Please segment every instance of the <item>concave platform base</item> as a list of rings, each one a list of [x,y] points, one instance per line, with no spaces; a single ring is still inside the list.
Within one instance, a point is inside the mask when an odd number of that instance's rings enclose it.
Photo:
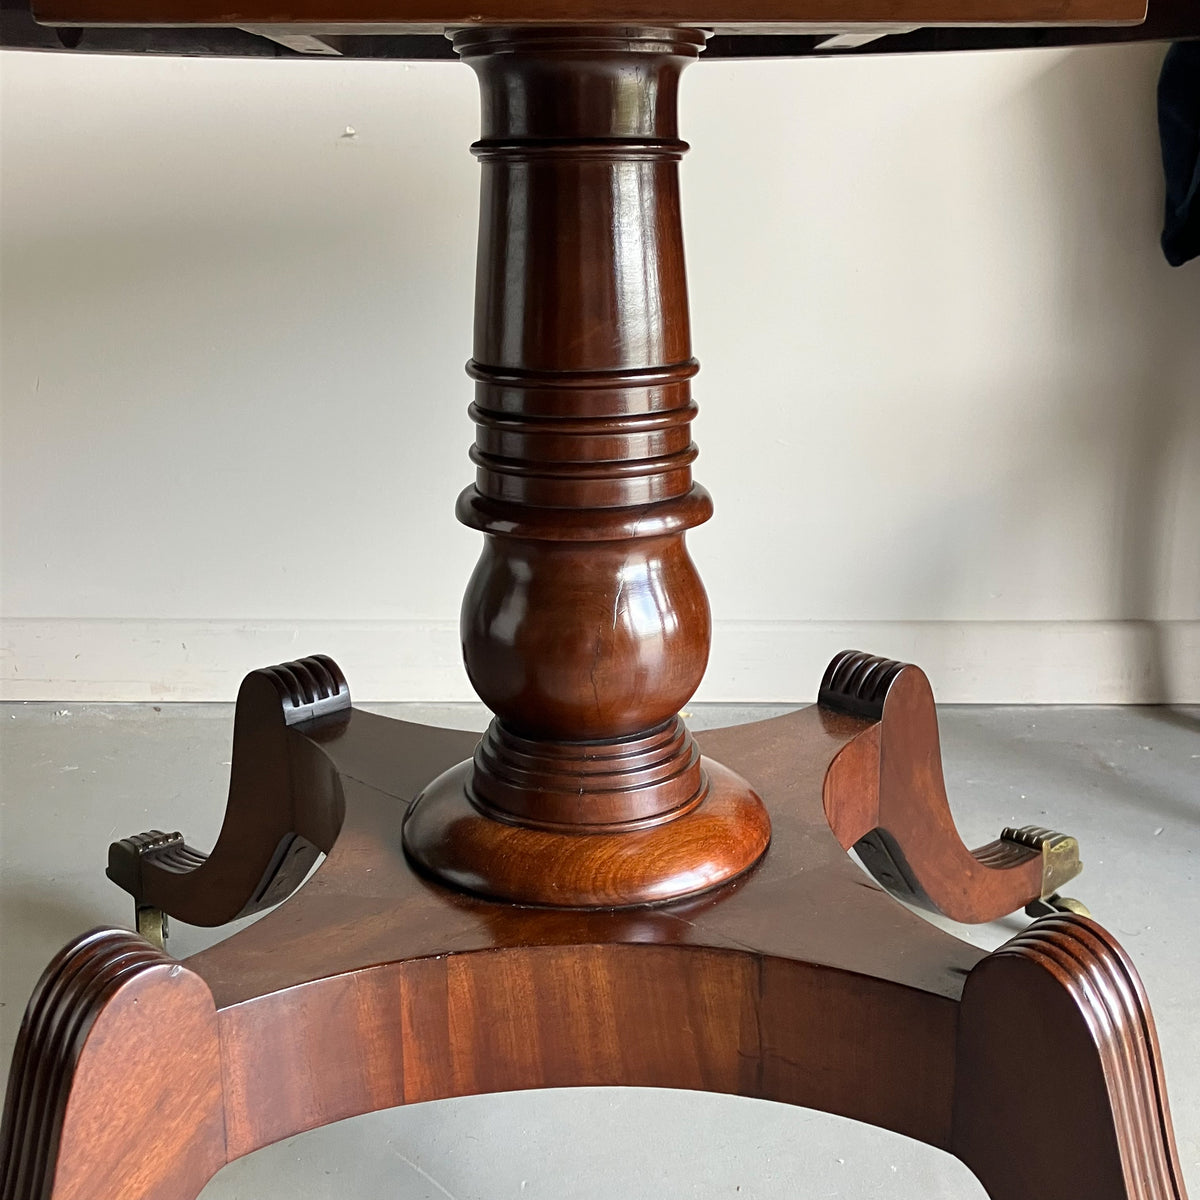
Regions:
[[[820,705],[771,721],[699,735],[704,753],[750,781],[769,809],[775,837],[758,867],[691,902],[617,911],[557,910],[491,902],[429,882],[411,868],[400,843],[401,815],[429,779],[472,753],[475,735],[397,722],[351,709],[344,682],[330,660],[309,660],[251,675],[239,701],[231,808],[218,848],[208,860],[173,834],[115,845],[113,864],[143,906],[171,895],[170,915],[201,912],[208,879],[239,890],[243,912],[290,878],[298,847],[320,847],[328,856],[298,894],[253,926],[181,964],[130,932],[97,930],[66,948],[48,969],[31,1002],[16,1051],[3,1120],[3,1200],[191,1200],[220,1165],[283,1137],[363,1112],[444,1097],[536,1087],[634,1085],[703,1089],[805,1105],[893,1130],[954,1153],[979,1175],[994,1200],[1182,1200],[1185,1194],[1175,1155],[1154,1026],[1136,974],[1114,939],[1091,919],[1065,914],[1042,919],[991,955],[944,934],[880,890],[849,859],[830,825],[885,819],[895,853],[917,873],[925,898],[951,894],[927,870],[939,846],[906,855],[903,812],[938,815],[945,803],[936,786],[901,794],[899,755],[927,766],[937,747],[896,741],[929,688],[916,668],[845,655],[832,666]],[[1040,869],[1041,851],[1006,841],[975,856],[981,871],[1006,871],[1012,908],[1025,901],[1030,863]]]

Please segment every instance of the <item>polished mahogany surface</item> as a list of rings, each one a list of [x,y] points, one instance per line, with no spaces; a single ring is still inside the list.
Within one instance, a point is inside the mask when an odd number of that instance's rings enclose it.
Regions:
[[[0,1200],[192,1200],[221,1164],[291,1134],[396,1104],[516,1088],[622,1084],[706,1089],[812,1106],[918,1138],[962,1158],[996,1200],[1185,1200],[1152,1016],[1135,971],[1115,939],[1090,918],[1056,910],[989,955],[933,927],[876,886],[845,854],[853,846],[883,889],[963,921],[985,921],[1036,902],[1054,910],[1053,881],[1079,869],[1052,857],[1070,838],[1025,826],[971,852],[957,835],[944,791],[932,690],[917,667],[849,650],[829,664],[817,705],[774,721],[692,737],[677,714],[703,672],[709,637],[708,604],[683,539],[711,508],[691,474],[691,360],[679,215],[675,83],[706,37],[655,8],[656,24],[546,26],[556,8],[499,0],[454,41],[481,79],[484,119],[475,356],[476,477],[458,512],[486,541],[462,608],[466,670],[497,718],[485,737],[410,725],[354,710],[342,671],[321,655],[252,672],[238,698],[229,811],[211,856],[158,829],[113,844],[109,870],[153,933],[165,915],[212,925],[279,903],[264,919],[184,963],[127,930],[93,930],[53,959],[29,1003],[15,1053],[0,1131]],[[1115,20],[1119,2],[891,1],[887,20]],[[111,0],[78,0],[81,19],[122,20]],[[153,0],[159,16],[203,21],[200,7]],[[882,9],[847,0],[837,13],[852,26]],[[544,23],[492,29],[490,12]],[[212,12],[218,20],[250,24],[252,12]],[[791,21],[831,11],[784,6]],[[375,9],[338,7],[343,22]]]
[[[472,758],[430,784],[405,824],[405,845],[420,868],[474,892],[529,903],[608,906],[662,901],[709,888],[747,869],[766,850],[770,829],[764,808],[747,783],[702,756],[678,713],[697,689],[707,662],[712,621],[705,591],[685,544],[685,532],[711,515],[711,498],[692,480],[691,381],[698,368],[692,355],[679,198],[677,92],[680,73],[705,48],[703,31],[662,27],[538,27],[460,32],[453,45],[480,78],[484,129],[473,149],[483,169],[473,354],[476,483],[459,498],[458,517],[485,535],[484,551],[465,592],[461,622],[464,663],[473,687],[496,716]]]
[[[942,802],[884,757],[929,761],[932,699],[917,669],[860,654],[834,660],[825,703],[769,722],[702,734],[703,750],[748,778],[767,802],[777,839],[761,863],[730,884],[681,902],[619,910],[538,908],[491,902],[414,874],[399,844],[396,825],[427,777],[468,753],[475,735],[408,724],[356,710],[329,660],[303,660],[254,673],[243,692],[250,706],[234,758],[232,792],[253,809],[242,844],[222,835],[212,871],[184,871],[173,899],[197,914],[219,878],[223,905],[250,903],[279,828],[291,828],[320,844],[327,857],[295,895],[258,922],[181,964],[127,930],[97,930],[74,941],[49,966],[30,1003],[14,1058],[0,1139],[0,1200],[192,1200],[221,1164],[294,1133],[393,1105],[517,1088],[622,1085],[702,1089],[804,1105],[883,1127],[957,1155],[982,1179],[992,1200],[1185,1200],[1152,1016],[1134,970],[1112,936],[1090,919],[1062,913],[1037,921],[992,955],[940,931],[878,889],[846,856],[831,828],[871,796],[907,855],[923,837],[921,810]],[[927,894],[945,899],[959,887],[951,867],[960,845],[951,823],[924,848],[950,864],[940,877],[914,855]],[[254,794],[241,776],[277,749],[289,767]],[[143,879],[180,866],[169,847],[147,847]],[[1032,895],[1019,870],[1006,875],[1010,906]]]
[[[216,0],[37,0],[34,10],[39,19],[54,22],[151,25],[196,24],[224,25],[301,24],[327,27],[365,25],[394,27],[461,29],[534,23],[559,24],[603,23],[611,26],[652,24],[782,32],[863,27],[899,31],[919,26],[958,25],[1091,25],[1141,21],[1146,14],[1146,0],[589,0],[473,0],[469,5],[457,0],[288,0],[286,6],[261,0],[244,0],[234,9]]]
[[[458,26],[449,20],[423,26],[402,22],[314,21],[296,9],[275,9],[254,19],[247,10],[206,14],[178,5],[170,22],[127,10],[123,22],[114,6],[97,4],[86,14],[66,7],[37,9],[38,24],[29,0],[0,0],[0,46],[76,53],[141,53],[196,56],[355,59],[454,59],[455,53],[445,34]],[[1082,7],[1056,3],[1039,21],[988,22],[982,6],[963,3],[953,24],[899,21],[897,5],[887,5],[885,12],[862,5],[836,4],[836,13],[821,21],[811,6],[800,24],[795,12],[787,22],[726,24],[689,16],[683,24],[702,24],[710,34],[704,58],[827,57],[1098,44],[1200,37],[1200,6],[1193,0],[1149,0],[1148,4],[1130,4],[1118,21],[1107,17],[1099,24],[1077,19]],[[665,19],[656,9],[652,20]]]

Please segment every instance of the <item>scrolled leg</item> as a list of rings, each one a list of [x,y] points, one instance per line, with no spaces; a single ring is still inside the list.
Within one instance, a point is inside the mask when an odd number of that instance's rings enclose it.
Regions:
[[[14,1055],[0,1134],[1,1200],[191,1200],[226,1159],[217,1016],[209,988],[199,977],[137,935],[122,930],[100,929],[78,938],[52,960],[29,1003]]]
[[[993,1200],[1061,1200],[1064,1196],[1095,1200],[1187,1200],[1175,1146],[1154,1022],[1140,981],[1127,956],[1110,934],[1089,918],[1063,914],[1041,919],[978,964],[968,978],[962,1002],[952,1149],[977,1175]]]
[[[134,897],[140,930],[161,948],[166,924],[164,914],[194,925],[217,926],[282,902],[300,885],[322,850],[328,849],[335,820],[333,797],[324,806],[298,803],[296,777],[305,773],[298,760],[309,751],[306,741],[288,736],[293,727],[309,728],[314,721],[334,719],[350,709],[350,694],[343,674],[331,658],[316,656],[251,672],[244,680],[237,701],[229,801],[223,826],[211,855],[190,847],[180,833],[151,830],[111,844],[107,876]]]
[[[909,902],[968,924],[990,921],[1051,896],[1082,870],[1076,839],[1041,827],[1004,828],[998,840],[971,851],[959,836],[949,807],[942,771],[936,710],[930,682],[917,666],[847,650],[833,659],[820,686],[819,706],[828,712],[878,723],[844,752],[827,777],[824,800],[829,825],[845,849],[853,847],[868,870],[887,890]]]

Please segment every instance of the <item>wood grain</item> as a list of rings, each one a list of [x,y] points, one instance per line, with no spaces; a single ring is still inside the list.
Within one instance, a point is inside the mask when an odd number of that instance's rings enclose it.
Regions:
[[[238,698],[229,812],[211,856],[159,830],[114,845],[109,875],[138,899],[179,919],[213,924],[286,900],[251,926],[182,964],[126,932],[100,929],[70,944],[48,967],[22,1023],[0,1128],[1,1200],[191,1200],[220,1164],[291,1134],[401,1103],[530,1087],[628,1084],[696,1088],[800,1104],[881,1126],[959,1155],[998,1200],[1185,1200],[1151,1013],[1133,968],[1111,935],[1085,918],[1047,917],[989,956],[935,928],[874,885],[845,853],[852,845],[894,893],[969,921],[1017,909],[1047,886],[1038,837],[1022,833],[971,853],[958,838],[945,794],[932,689],[917,667],[848,651],[829,666],[818,705],[772,721],[692,737],[677,715],[704,670],[709,638],[708,604],[683,538],[712,508],[691,475],[691,358],[679,213],[676,84],[706,39],[668,4],[645,19],[633,3],[568,13],[559,0],[503,0],[467,16],[425,0],[300,0],[290,9],[220,11],[182,0],[48,0],[44,15],[114,22],[371,21],[467,25],[454,44],[481,77],[483,190],[475,349],[476,480],[458,511],[486,540],[462,610],[466,668],[498,719],[483,740],[357,712],[337,664],[319,656],[251,673]],[[688,21],[895,23],[1121,20],[1139,15],[1124,0],[826,0],[806,5],[732,2],[688,11]]]
[[[1001,838],[973,851],[966,848],[956,829],[947,798],[942,770],[935,702],[927,677],[916,666],[848,650],[835,657],[823,678],[818,701],[823,708],[879,721],[875,731],[838,760],[826,781],[825,808],[831,828],[845,849],[853,848],[877,880],[901,899],[966,923],[993,921],[1055,891],[1076,872],[1078,863],[1067,863],[1067,870],[1049,871],[1040,843],[1062,836],[1044,829],[1029,835],[1006,829]]]
[[[80,937],[50,964],[31,1000],[17,1041],[0,1132],[0,1195],[5,1200],[190,1200],[226,1160],[217,1017],[210,992],[199,978],[141,938],[122,930],[100,929]]]
[[[459,518],[486,538],[461,609],[463,656],[470,682],[496,717],[471,759],[436,779],[419,799],[404,828],[405,846],[422,871],[465,890],[522,903],[604,907],[664,901],[715,887],[748,869],[765,851],[771,831],[762,803],[745,781],[702,757],[678,712],[694,693],[707,663],[712,624],[706,593],[685,545],[686,530],[709,518],[712,500],[692,479],[693,375],[679,196],[677,90],[680,73],[704,49],[704,33],[689,28],[580,26],[573,28],[474,29],[456,34],[454,47],[480,78],[483,134],[473,149],[483,168],[473,359],[476,480],[458,502]]]
[[[545,1086],[634,1085],[695,1088],[801,1104],[887,1128],[957,1154],[981,1176],[995,1200],[1186,1200],[1171,1137],[1161,1059],[1140,983],[1115,941],[1092,921],[1047,918],[991,956],[936,929],[871,884],[828,829],[827,781],[841,759],[879,742],[880,722],[815,706],[782,718],[701,735],[703,748],[749,779],[770,811],[776,838],[760,864],[729,884],[688,900],[624,910],[554,909],[496,903],[430,882],[412,870],[399,845],[398,822],[431,771],[464,758],[474,735],[407,724],[351,709],[285,727],[298,762],[324,765],[294,783],[344,814],[328,855],[302,889],[240,933],[179,965],[131,934],[101,930],[69,948],[51,967],[30,1004],[11,1077],[3,1130],[4,1200],[112,1200],[112,1178],[123,1200],[189,1200],[220,1164],[271,1142],[348,1116],[427,1099]]]
[[[1183,1200],[1186,1194],[1168,1110],[1163,1069],[1153,1018],[1137,973],[1114,937],[1091,919],[1065,914],[1040,920],[979,964],[969,977],[963,1001],[953,1150],[981,1179],[993,1200],[1022,1200],[1034,1194],[1087,1196],[1091,1200]]]

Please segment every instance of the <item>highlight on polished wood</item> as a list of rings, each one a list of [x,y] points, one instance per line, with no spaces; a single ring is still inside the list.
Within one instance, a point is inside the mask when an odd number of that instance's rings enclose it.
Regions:
[[[680,218],[676,97],[679,74],[706,46],[706,32],[660,7],[642,24],[592,9],[589,23],[555,28],[549,0],[497,0],[456,33],[453,47],[478,73],[483,105],[481,220],[474,345],[475,483],[459,497],[458,518],[483,534],[483,550],[462,605],[466,673],[496,718],[483,737],[384,718],[353,707],[342,670],[318,655],[251,672],[237,697],[228,813],[210,854],[158,828],[113,843],[108,875],[133,897],[137,926],[160,941],[109,928],[82,935],[51,961],[24,1014],[0,1125],[0,1200],[193,1200],[221,1165],[295,1133],[400,1104],[524,1088],[623,1085],[700,1089],[802,1105],[885,1128],[960,1157],[997,1200],[1186,1200],[1153,1018],[1135,969],[1110,933],[1056,893],[1082,866],[1076,840],[1006,812],[999,839],[971,851],[957,833],[944,783],[933,689],[917,666],[849,649],[829,663],[815,705],[773,720],[693,736],[680,716],[707,664],[711,614],[684,536],[711,514],[711,498],[692,478],[692,358]],[[850,0],[801,6],[740,1],[724,12],[842,20],[1111,20],[1136,8],[1116,0]],[[82,19],[203,21],[208,10],[180,0],[45,0]],[[909,905],[976,922],[1024,909],[1046,914],[990,955],[934,926]],[[170,918],[211,926],[269,908],[256,923],[182,962],[160,944]],[[428,0],[395,0],[385,15],[403,22]],[[382,11],[361,0],[336,11],[349,23]],[[275,21],[328,11],[307,0]]]
[[[109,850],[108,877],[134,897],[139,914],[146,910],[166,912],[187,924],[212,927],[245,917],[282,902],[302,882],[322,851],[328,850],[335,832],[326,815],[309,812],[292,790],[293,756],[285,735],[288,726],[350,708],[350,692],[339,667],[328,657],[318,656],[252,672],[241,685],[236,708],[229,799],[224,822],[211,856],[188,845],[180,833],[152,830],[115,842]]]
[[[1089,918],[1055,912],[990,955],[934,927],[868,882],[830,827],[904,716],[851,714],[821,704],[772,720],[700,735],[703,752],[749,779],[768,807],[776,838],[760,863],[734,882],[684,901],[628,909],[570,909],[502,904],[430,881],[412,870],[396,838],[398,821],[431,774],[468,753],[475,735],[414,725],[339,706],[289,725],[284,695],[268,727],[280,720],[292,769],[287,790],[250,795],[259,842],[246,848],[261,862],[292,812],[331,832],[327,855],[308,884],[252,926],[180,964],[128,931],[98,930],[69,945],[50,966],[30,1003],[17,1046],[0,1134],[4,1200],[192,1200],[220,1165],[284,1137],[357,1114],[430,1099],[534,1087],[621,1085],[702,1089],[798,1104],[877,1125],[955,1154],[980,1176],[993,1200],[1185,1200],[1152,1016],[1134,969],[1111,935]],[[1047,1090],[1070,1097],[1046,1120]],[[301,676],[292,664],[255,677]]]
[[[458,501],[459,518],[484,534],[485,546],[463,601],[461,629],[466,674],[495,719],[471,758],[429,784],[404,822],[404,845],[420,869],[464,889],[520,903],[608,907],[666,901],[715,887],[748,869],[765,851],[771,831],[763,804],[745,780],[701,755],[679,713],[700,683],[708,658],[712,618],[704,588],[685,546],[685,532],[711,515],[711,498],[692,480],[693,375],[678,180],[677,84],[682,70],[704,50],[704,33],[690,29],[585,27],[462,31],[453,45],[480,78],[484,134],[473,148],[483,172],[473,376],[476,482]]]
[[[848,650],[832,660],[819,689],[819,703],[831,709],[878,720],[877,735],[863,741],[865,760],[846,755],[827,781],[826,812],[832,829],[845,849],[853,849],[881,885],[908,902],[965,923],[985,923],[1053,896],[1083,869],[1075,838],[1036,826],[1004,827],[998,840],[970,852],[957,834],[943,782],[935,702],[929,681],[918,667]]]

